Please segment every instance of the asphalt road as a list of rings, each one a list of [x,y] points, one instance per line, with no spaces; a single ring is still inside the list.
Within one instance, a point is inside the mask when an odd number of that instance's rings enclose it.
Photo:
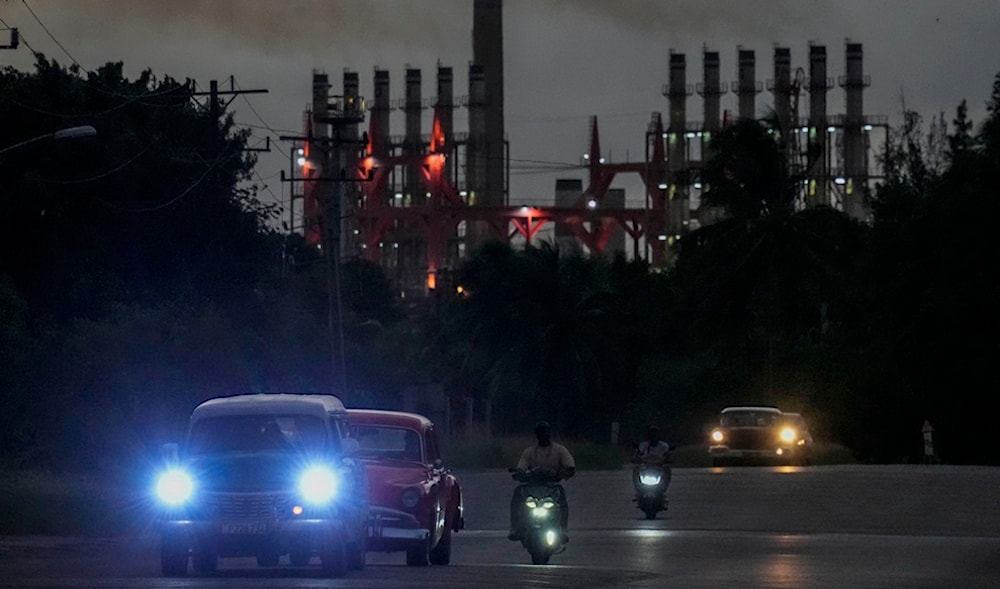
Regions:
[[[223,560],[218,574],[208,578],[166,579],[159,577],[156,537],[140,531],[127,538],[92,539],[27,537],[0,537],[0,587],[249,587],[468,588],[530,587],[849,588],[1000,588],[1000,468],[933,466],[835,466],[802,468],[772,467],[676,470],[670,492],[670,509],[651,522],[630,502],[631,484],[628,472],[583,472],[566,484],[571,508],[571,544],[547,566],[534,566],[520,545],[506,540],[508,500],[513,484],[506,473],[494,471],[459,472],[466,499],[467,529],[456,537],[451,567],[410,568],[403,565],[403,554],[369,554],[367,570],[339,579],[322,579],[317,567],[258,569],[252,559]]]

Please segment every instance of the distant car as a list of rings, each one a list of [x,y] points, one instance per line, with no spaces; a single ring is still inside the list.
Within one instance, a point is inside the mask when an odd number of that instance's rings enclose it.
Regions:
[[[776,407],[768,406],[730,406],[722,410],[718,424],[711,430],[709,452],[714,466],[755,463],[782,464],[803,464],[807,462],[812,439],[800,414],[786,414]]]
[[[360,444],[359,456],[367,468],[370,509],[368,550],[375,552],[405,551],[407,566],[446,565],[450,563],[453,534],[464,528],[462,496],[458,479],[443,466],[435,426],[427,417],[417,414],[393,411],[348,409],[352,436]]]

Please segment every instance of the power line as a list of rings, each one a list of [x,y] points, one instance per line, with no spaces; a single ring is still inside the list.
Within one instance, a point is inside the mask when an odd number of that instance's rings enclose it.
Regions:
[[[46,26],[27,3],[26,0],[22,0],[22,3],[39,25],[65,54],[70,58],[73,63],[85,71],[89,71],[81,65],[49,30]]]

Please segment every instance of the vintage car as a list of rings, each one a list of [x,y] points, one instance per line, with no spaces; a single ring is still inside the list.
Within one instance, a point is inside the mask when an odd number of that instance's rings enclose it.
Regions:
[[[294,565],[306,565],[317,555],[325,573],[333,577],[364,567],[369,509],[367,485],[363,462],[357,458],[357,441],[350,439],[346,409],[338,398],[330,395],[252,394],[209,399],[193,409],[184,443],[166,445],[167,464],[156,480],[154,491],[163,509],[160,523],[162,572],[167,576],[186,576],[190,560],[196,573],[215,572],[219,557],[256,557],[259,566],[275,566],[285,554]]]
[[[406,564],[412,566],[450,564],[452,536],[464,527],[462,497],[458,479],[443,466],[436,431],[432,422],[422,415],[393,411],[349,409],[352,436],[360,444],[359,456],[367,468],[370,508],[368,550],[375,552],[406,551]]]
[[[766,406],[730,406],[722,410],[718,424],[711,430],[709,452],[714,466],[757,463],[774,464],[803,464],[807,462],[812,439],[801,416],[797,414],[784,414],[778,407]]]

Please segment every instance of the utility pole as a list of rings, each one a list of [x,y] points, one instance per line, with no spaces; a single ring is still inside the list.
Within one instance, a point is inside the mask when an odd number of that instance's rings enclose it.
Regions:
[[[312,114],[307,137],[281,136],[282,140],[308,142],[310,156],[318,158],[319,175],[311,178],[286,178],[282,170],[281,181],[296,181],[313,182],[316,199],[323,208],[321,223],[321,236],[326,269],[328,302],[328,329],[331,369],[331,393],[343,395],[347,392],[347,381],[341,288],[340,263],[343,215],[342,210],[343,184],[347,182],[367,181],[353,174],[349,176],[345,166],[345,145],[367,143],[367,137],[359,141],[342,137],[344,128],[364,121],[365,103],[361,96],[330,96],[328,92],[330,87],[326,74],[314,74]],[[333,385],[337,383],[339,392]]]
[[[208,105],[210,116],[213,122],[218,121],[221,113],[220,108],[220,96],[230,96],[229,100],[221,108],[226,109],[238,95],[251,94],[267,93],[268,89],[257,89],[239,90],[235,88],[234,76],[230,76],[229,81],[230,90],[220,90],[217,80],[210,80],[210,88],[208,92],[192,92],[191,96],[209,96],[209,105]],[[267,147],[263,149],[249,149],[246,151],[270,151],[269,146],[269,137],[266,137],[266,143]],[[218,136],[216,136],[215,152],[218,156]]]

